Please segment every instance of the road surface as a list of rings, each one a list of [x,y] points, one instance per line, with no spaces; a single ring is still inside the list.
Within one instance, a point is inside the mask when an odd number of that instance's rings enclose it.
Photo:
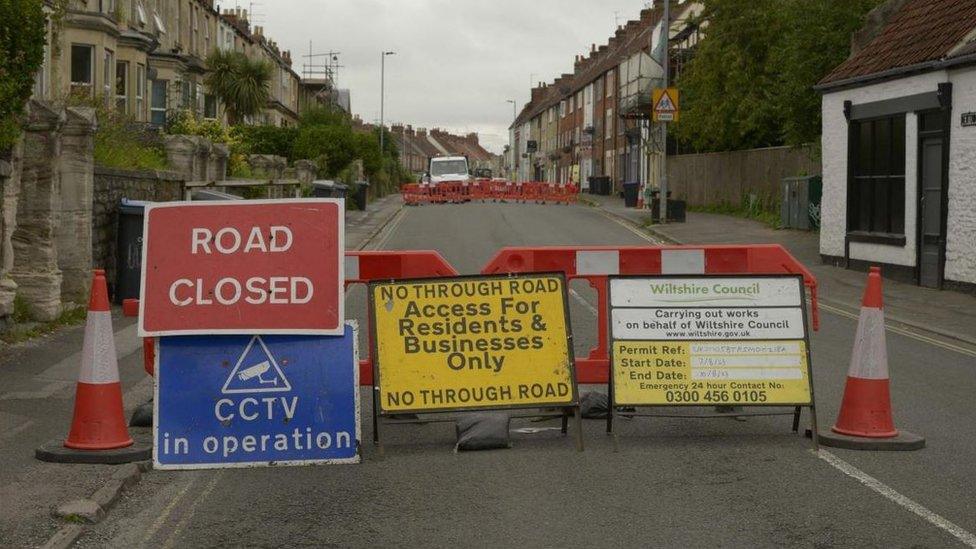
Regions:
[[[879,546],[941,547],[976,543],[976,511],[972,504],[976,462],[973,396],[976,391],[975,350],[889,332],[888,339],[896,424],[928,437],[927,449],[906,453],[812,452],[810,441],[791,432],[789,417],[733,419],[639,419],[619,421],[620,449],[614,454],[602,421],[584,421],[586,451],[577,453],[571,439],[550,428],[534,434],[514,433],[514,446],[509,450],[456,454],[453,425],[441,423],[386,428],[386,456],[381,459],[370,442],[369,391],[363,391],[364,463],[356,466],[270,468],[183,472],[151,472],[113,509],[106,521],[90,529],[77,544],[83,547],[320,546],[735,546],[739,547],[826,546],[866,547]],[[405,208],[369,245],[375,249],[436,249],[462,273],[475,273],[502,246],[580,244],[648,244],[648,237],[592,208],[514,204],[463,204]],[[821,426],[826,429],[836,417],[856,325],[850,317],[824,311],[821,330],[812,336],[814,378]],[[585,284],[572,284],[571,315],[578,353],[585,353],[595,340],[595,297]],[[362,288],[348,292],[347,315],[363,319],[366,303]],[[512,427],[556,427],[559,423],[519,420]]]

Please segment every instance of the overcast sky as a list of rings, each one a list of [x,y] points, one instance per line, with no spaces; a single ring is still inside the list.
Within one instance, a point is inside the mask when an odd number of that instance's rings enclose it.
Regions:
[[[339,51],[341,67],[338,73],[339,86],[351,90],[352,111],[368,121],[379,121],[380,51],[395,50],[397,55],[387,57],[385,121],[410,123],[416,127],[440,127],[453,132],[477,132],[488,149],[499,153],[507,140],[507,128],[512,120],[512,105],[505,100],[517,98],[520,110],[529,97],[530,81],[550,81],[563,72],[571,72],[574,55],[588,52],[591,43],[604,44],[616,26],[637,17],[646,0],[262,0],[254,3],[255,24],[264,25],[266,34],[283,48],[292,50],[294,68],[300,75],[311,40],[314,52]],[[218,0],[220,7],[250,7],[248,0]]]

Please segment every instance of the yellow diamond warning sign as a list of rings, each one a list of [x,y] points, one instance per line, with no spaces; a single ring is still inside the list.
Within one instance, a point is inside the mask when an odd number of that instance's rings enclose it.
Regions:
[[[370,287],[370,308],[375,345],[377,395],[382,413],[414,412],[575,405],[577,401],[564,277],[556,274],[547,275],[470,277],[373,283]]]
[[[652,103],[653,107],[652,112],[654,122],[678,122],[680,109],[679,104],[679,93],[677,88],[655,88],[653,91]]]

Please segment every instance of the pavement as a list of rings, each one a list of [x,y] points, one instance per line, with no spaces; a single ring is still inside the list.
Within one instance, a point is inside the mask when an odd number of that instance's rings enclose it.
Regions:
[[[910,453],[812,451],[810,441],[791,432],[789,417],[753,417],[741,422],[728,419],[633,419],[619,422],[620,451],[615,452],[601,420],[584,422],[586,451],[576,452],[572,440],[553,429],[513,432],[513,449],[477,453],[454,453],[454,426],[444,422],[386,428],[386,456],[379,456],[371,441],[370,391],[362,390],[363,464],[353,466],[291,467],[146,473],[101,523],[85,529],[76,545],[81,547],[486,546],[566,547],[976,547],[976,511],[972,510],[972,478],[976,477],[973,405],[975,346],[888,329],[892,395],[897,425],[928,437],[928,448]],[[436,249],[462,273],[475,273],[501,246],[659,243],[659,240],[598,207],[480,203],[402,208],[388,222],[374,219],[380,230],[358,245],[368,249]],[[844,310],[824,309],[821,330],[811,335],[814,384],[821,427],[836,418],[857,323]],[[595,293],[584,282],[572,283],[570,311],[576,353],[584,353],[595,343]],[[15,481],[26,489],[49,469],[42,469],[31,480],[22,472],[1,471],[6,507],[12,494],[18,506],[26,502],[5,484]],[[12,523],[5,510],[0,536],[45,529],[19,522],[45,520],[28,512]],[[347,292],[347,316],[362,321],[367,305],[362,287]],[[59,427],[34,437],[36,444],[66,428],[65,414],[51,421]],[[512,427],[557,427],[558,423],[516,420]],[[0,412],[16,412],[1,399]]]
[[[65,522],[52,516],[52,512],[61,504],[72,500],[87,499],[112,480],[120,467],[101,465],[78,465],[43,463],[34,459],[34,450],[43,443],[65,438],[70,424],[84,332],[84,325],[64,329],[50,335],[4,348],[0,361],[0,499],[0,548],[41,546],[64,526]],[[120,309],[115,307],[113,318],[117,355],[127,418],[135,407],[149,400],[152,393],[152,379],[144,373],[141,339],[137,337],[135,319],[122,317]],[[371,203],[367,211],[349,211],[346,215],[346,241],[348,249],[360,249],[401,211],[402,201],[397,193]],[[151,440],[150,428],[130,428],[130,434],[137,440]]]
[[[625,207],[622,199],[616,196],[584,195],[584,199],[609,214],[647,228],[650,232],[670,242],[681,244],[733,244],[766,243],[780,244],[809,269],[818,280],[820,303],[854,313],[858,311],[866,279],[865,273],[824,264],[819,255],[819,232],[769,228],[760,222],[728,215],[688,212],[684,223],[669,223],[665,225],[650,225],[649,211]],[[885,313],[889,326],[976,344],[976,296],[952,291],[942,291],[884,279]]]

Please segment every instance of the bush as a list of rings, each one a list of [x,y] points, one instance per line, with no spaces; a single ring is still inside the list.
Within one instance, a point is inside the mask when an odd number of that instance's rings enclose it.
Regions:
[[[168,165],[166,154],[158,133],[149,129],[146,125],[135,120],[133,116],[118,112],[105,106],[104,100],[97,98],[93,100],[73,98],[70,102],[78,106],[87,106],[95,108],[98,126],[94,136],[94,161],[95,165],[125,169],[147,169],[162,170],[167,169]]]
[[[32,93],[35,74],[43,62],[46,37],[46,18],[42,9],[42,2],[35,0],[0,0],[0,42],[0,152],[8,150],[19,139],[20,125],[18,119],[23,112],[25,103]]]
[[[260,126],[235,126],[230,130],[235,139],[240,145],[242,150],[250,154],[266,154],[282,156],[292,160],[296,159],[293,155],[293,145],[298,135],[298,129],[290,127],[281,127],[266,125]]]
[[[323,156],[327,161],[323,167],[320,163],[320,177],[333,177],[350,164],[356,158],[355,141],[351,128],[344,126],[322,126],[316,125],[301,128],[293,145],[293,154],[294,158],[313,159],[318,163]]]

